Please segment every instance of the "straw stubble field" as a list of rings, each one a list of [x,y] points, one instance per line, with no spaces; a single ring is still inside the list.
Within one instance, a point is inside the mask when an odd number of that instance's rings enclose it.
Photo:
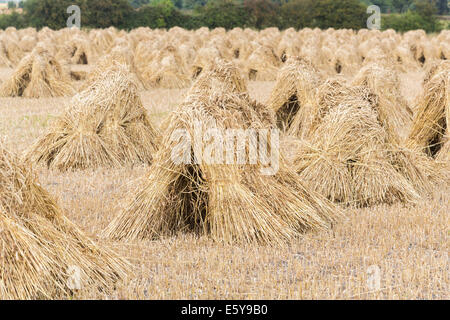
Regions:
[[[132,271],[127,279],[118,283],[114,294],[101,294],[98,290],[86,288],[73,294],[75,299],[105,298],[110,299],[211,299],[215,298],[234,299],[367,299],[449,299],[449,228],[450,197],[448,188],[437,189],[433,200],[424,200],[414,207],[401,204],[376,206],[369,208],[344,210],[345,218],[329,232],[307,233],[289,246],[277,247],[253,245],[224,245],[207,238],[183,234],[155,241],[139,240],[117,242],[112,240],[99,239],[99,233],[107,227],[116,214],[124,209],[124,195],[142,185],[148,166],[141,165],[132,167],[91,169],[65,172],[36,167],[41,185],[55,197],[69,218],[89,236],[131,262]],[[25,150],[46,131],[52,120],[63,112],[70,98],[42,98],[38,99],[0,98],[0,135],[5,137],[5,147],[19,153]],[[158,126],[182,101],[186,89],[151,89],[139,93],[154,126]],[[401,90],[405,99],[410,102],[420,93],[424,72],[410,72],[401,76]],[[251,97],[263,103],[268,101],[275,82],[249,81],[249,90]],[[381,286],[378,290],[367,285],[372,265],[379,266]],[[8,68],[2,68],[0,74],[4,81],[13,71]]]

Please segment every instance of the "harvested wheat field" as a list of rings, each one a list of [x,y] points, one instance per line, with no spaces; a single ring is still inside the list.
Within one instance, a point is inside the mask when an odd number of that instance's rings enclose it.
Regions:
[[[9,37],[3,37],[0,75],[0,299],[449,299],[450,199],[450,66],[440,43],[450,40],[448,32],[429,36],[419,30],[403,34],[391,31],[313,30],[244,29],[154,30],[142,28],[126,32],[112,28],[87,31],[9,30]],[[16,47],[18,55],[7,54]]]

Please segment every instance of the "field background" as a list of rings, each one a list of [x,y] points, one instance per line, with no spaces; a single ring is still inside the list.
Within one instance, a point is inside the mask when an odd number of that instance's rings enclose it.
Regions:
[[[128,201],[122,197],[131,189],[138,187],[147,169],[143,167],[92,170],[64,173],[37,168],[42,186],[55,196],[69,218],[91,237],[116,250],[134,264],[132,276],[118,286],[115,296],[103,296],[96,291],[83,290],[75,294],[74,299],[106,298],[114,299],[317,299],[450,299],[449,276],[450,194],[448,189],[438,187],[433,201],[424,201],[414,208],[397,205],[345,211],[347,217],[329,233],[309,234],[290,247],[278,248],[252,245],[236,246],[217,244],[208,239],[184,235],[158,241],[113,242],[97,239],[98,234]],[[20,153],[45,131],[55,117],[63,111],[70,98],[36,99],[0,98],[0,135],[5,141],[8,148]],[[143,103],[156,127],[180,103],[186,90],[155,89],[140,93]],[[411,103],[420,92],[423,72],[402,74],[402,93]],[[261,102],[267,102],[274,82],[249,82],[250,96]],[[374,264],[381,269],[381,290],[371,290],[367,285],[368,276],[367,269]],[[12,69],[0,69],[0,81],[4,81],[12,73]]]

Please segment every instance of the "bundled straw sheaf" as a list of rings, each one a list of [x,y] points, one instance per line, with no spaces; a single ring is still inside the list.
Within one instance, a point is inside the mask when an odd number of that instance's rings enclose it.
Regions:
[[[188,86],[191,82],[189,73],[187,68],[177,49],[173,46],[169,45],[159,52],[153,60],[148,62],[146,66],[142,69],[141,78],[144,82],[146,88],[183,88]]]
[[[131,48],[127,46],[119,46],[112,48],[108,54],[106,54],[96,61],[95,65],[92,69],[88,74],[85,82],[81,88],[82,91],[92,85],[96,81],[102,78],[104,73],[112,67],[120,65],[126,66],[128,67],[132,77],[134,78],[134,82],[138,85],[138,89],[140,90],[144,88],[144,82],[140,76],[140,72],[138,72],[134,61],[134,57],[133,52]]]
[[[439,180],[435,166],[428,158],[416,152],[400,146],[397,139],[392,139],[388,128],[379,113],[378,98],[366,87],[350,87],[339,80],[329,80],[320,87],[319,100],[313,118],[310,137],[299,146],[294,165],[301,178],[308,186],[324,195],[331,200],[352,206],[369,206],[381,203],[391,203],[399,201],[405,203],[414,203],[424,196],[429,195],[433,189],[433,182]]]
[[[384,127],[387,129],[391,140],[396,139],[398,137],[405,138],[407,134],[405,128],[408,128],[412,120],[413,112],[401,94],[399,85],[400,81],[398,75],[395,70],[377,63],[371,63],[362,68],[352,81],[352,86],[365,86],[378,96],[377,110]]]
[[[291,57],[285,63],[278,73],[276,83],[269,100],[268,107],[276,113],[278,127],[284,130],[289,134],[294,136],[303,137],[310,133],[310,117],[312,114],[312,107],[314,109],[317,90],[322,82],[322,78],[320,74],[310,61],[303,58]]]
[[[262,161],[256,161],[252,164],[236,164],[237,150],[232,148],[231,156],[224,164],[220,164],[203,161],[202,155],[209,150],[202,145],[192,145],[183,155],[185,162],[178,163],[173,160],[173,153],[179,143],[175,138],[180,129],[191,137],[195,137],[197,133],[215,129],[221,131],[229,129],[276,129],[275,115],[264,106],[251,101],[246,91],[245,82],[240,79],[239,72],[233,64],[216,61],[215,65],[203,71],[176,112],[174,112],[164,133],[162,146],[156,155],[143,187],[132,195],[131,203],[112,222],[105,231],[103,235],[117,239],[155,238],[187,231],[202,235],[207,235],[216,241],[230,243],[249,243],[280,244],[294,239],[307,230],[325,229],[340,216],[340,211],[329,201],[305,188],[295,173],[286,166],[281,155],[279,169],[272,175],[262,175],[261,170],[266,168]],[[248,158],[250,150],[258,147],[253,139],[248,139],[239,148]],[[214,149],[211,156],[222,158],[224,154]],[[269,152],[277,152],[272,143]]]
[[[71,290],[100,290],[105,293],[110,293],[118,279],[126,277],[129,264],[110,251],[95,244],[64,216],[61,210],[48,193],[38,184],[36,177],[27,164],[23,163],[14,155],[8,152],[0,144],[0,263],[1,267],[0,278],[0,299],[45,299],[68,298],[75,292]],[[71,270],[79,270],[78,279],[71,279]],[[71,280],[75,281],[79,288],[69,286]]]
[[[223,58],[218,48],[212,47],[203,47],[198,50],[196,54],[195,59],[192,65],[191,72],[192,78],[194,79],[198,77],[203,70],[208,68],[217,58]]]
[[[417,112],[414,117],[412,129],[409,136],[408,145],[413,148],[418,148],[427,154],[432,157],[446,162],[450,161],[450,152],[449,139],[450,135],[448,126],[450,119],[450,62],[444,61],[430,69],[424,81],[424,90],[417,102]]]
[[[246,65],[248,72],[248,76],[250,80],[263,81],[275,81],[278,70],[282,63],[279,57],[275,53],[273,48],[264,45],[256,44],[256,46],[251,54],[246,61]]]
[[[90,48],[92,47],[89,41],[85,39],[78,36],[75,36],[74,38],[66,42],[60,49],[56,55],[57,59],[66,64],[85,64],[92,63],[92,51]]]
[[[107,70],[87,88],[72,98],[69,106],[64,114],[58,118],[48,132],[31,147],[28,155],[35,163],[43,163],[49,167],[61,170],[94,168],[102,166],[122,166],[126,164],[143,163],[150,163],[156,148],[155,142],[157,137],[157,133],[150,122],[137,92],[137,87],[127,67],[116,63]]]
[[[0,37],[0,66],[11,67],[15,66],[23,57],[24,53],[20,46],[13,38],[3,34]]]
[[[46,49],[39,45],[29,54],[22,59],[11,77],[0,86],[0,96],[7,97],[20,97],[33,98],[54,97],[65,96],[73,94],[73,89],[70,83],[70,79],[69,75]]]

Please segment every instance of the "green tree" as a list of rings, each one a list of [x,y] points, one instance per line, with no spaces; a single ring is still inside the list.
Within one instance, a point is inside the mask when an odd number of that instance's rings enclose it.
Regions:
[[[426,22],[420,15],[413,11],[409,11],[402,14],[395,14],[387,16],[382,19],[382,28],[386,30],[387,29],[393,29],[399,32],[405,32],[410,30],[427,29]]]
[[[326,29],[331,27],[336,28],[346,28],[359,29],[365,27],[368,16],[366,12],[366,7],[358,0],[342,0],[338,1],[332,0],[293,0],[281,6],[281,26],[284,28],[293,27],[298,29],[308,27],[318,27],[322,29]]]
[[[176,8],[181,9],[182,9],[184,5],[183,0],[174,0],[173,2]]]
[[[280,27],[284,29],[291,27],[297,29],[301,29],[307,27],[312,27],[314,22],[313,12],[314,0],[294,0],[286,3],[281,6],[280,11]]]
[[[450,8],[449,7],[450,4],[449,0],[438,0],[437,5],[438,10],[438,14],[443,15],[448,14],[450,12]]]
[[[29,26],[23,14],[20,14],[16,12],[12,12],[14,13],[8,14],[0,15],[0,29],[5,29],[9,27],[14,27],[18,29],[25,28]]]
[[[326,29],[331,27],[336,28],[344,28],[359,29],[365,27],[368,16],[366,12],[366,8],[357,0],[342,0],[338,1],[330,0],[316,0],[313,7],[314,27],[318,27],[322,29]]]
[[[423,17],[432,17],[437,14],[437,9],[436,2],[432,0],[415,0],[414,5],[415,11]]]
[[[427,32],[439,32],[442,28],[439,21],[435,15],[437,11],[436,7],[435,2],[427,0],[417,0],[414,4],[415,11],[411,10],[403,14],[398,14],[385,17],[382,21],[382,25],[383,29],[391,28],[398,31],[403,32],[411,30],[423,29]]]
[[[131,6],[136,9],[141,7],[150,3],[150,0],[129,0]]]
[[[399,13],[408,11],[412,7],[414,0],[392,0],[393,8],[394,6],[395,12]]]
[[[276,26],[280,25],[279,24],[278,14],[279,12],[279,5],[269,0],[244,0],[244,6],[248,11],[251,17],[251,25],[259,29]]]
[[[202,25],[206,26],[210,28],[222,27],[226,29],[231,29],[235,27],[246,27],[250,25],[250,14],[247,8],[246,8],[241,4],[232,0],[214,0],[209,2],[203,7],[197,9],[196,11],[199,16]]]
[[[200,26],[197,20],[177,9],[171,1],[159,1],[142,7],[133,13],[132,17],[129,21],[127,28],[134,28],[144,26],[152,28],[170,28],[175,26],[179,26],[188,29],[198,28]]]
[[[23,9],[24,7],[24,1],[20,1],[18,5],[18,7]]]
[[[428,32],[438,32],[442,30],[442,27],[438,19],[437,15],[438,11],[437,2],[436,0],[416,0],[414,4],[416,8],[417,13],[426,21],[426,28],[422,28]]]
[[[164,14],[164,15],[169,16],[175,8],[174,2],[171,1],[173,0],[151,0],[150,5],[156,7],[160,8]]]
[[[130,18],[133,11],[133,9],[127,0],[87,0],[87,25],[90,26],[100,28],[106,28],[112,26],[121,27],[125,27],[127,24],[127,19]]]
[[[390,13],[395,10],[394,9],[393,5],[392,0],[372,0],[370,1],[364,2],[365,4],[370,5],[375,5],[379,6],[382,12],[385,13]]]
[[[128,19],[133,11],[133,9],[127,0],[26,0],[24,8],[26,19],[33,27],[40,28],[47,26],[53,29],[65,28],[70,14],[67,13],[67,8],[72,5],[78,5],[81,10],[81,23],[82,27],[106,28],[111,26],[122,27],[126,25]]]
[[[8,7],[8,9],[14,9],[18,6],[17,5],[15,1],[9,1],[7,5]]]
[[[24,8],[25,18],[32,27],[40,28],[47,26],[52,29],[58,29],[66,27],[69,15],[67,12],[67,8],[71,5],[78,5],[81,10],[81,23],[83,27],[87,20],[87,0],[26,0]]]
[[[133,16],[128,23],[127,28],[133,29],[131,28],[144,27],[142,26],[153,28],[167,28],[167,23],[166,21],[167,17],[164,12],[161,8],[149,5],[146,5],[138,10]]]
[[[193,9],[204,6],[209,1],[207,0],[184,0],[183,7],[187,9]]]

